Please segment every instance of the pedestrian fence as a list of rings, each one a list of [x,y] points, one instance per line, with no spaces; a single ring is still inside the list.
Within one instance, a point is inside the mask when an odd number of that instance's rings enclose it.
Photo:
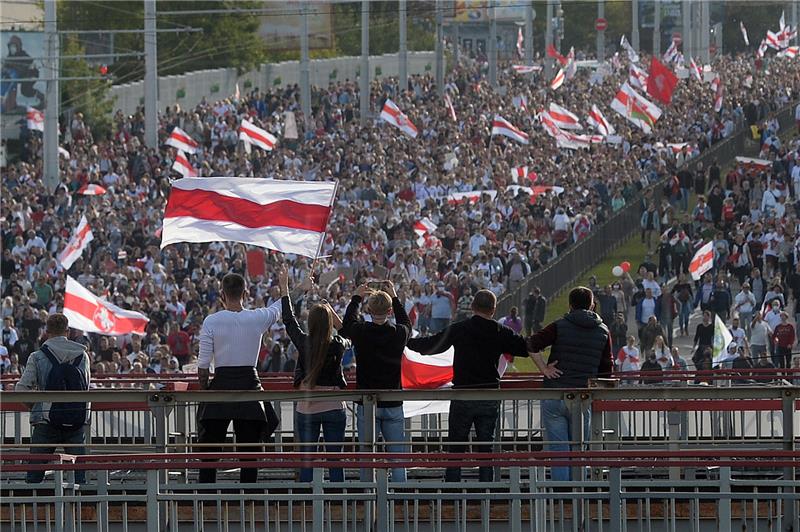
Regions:
[[[46,455],[47,464],[28,463],[40,459],[19,430],[26,420],[19,403],[73,401],[77,392],[3,392],[0,397],[3,413],[3,438],[0,480],[0,528],[14,530],[253,530],[730,530],[744,526],[754,530],[799,530],[796,474],[800,458],[800,387],[783,385],[730,386],[731,374],[665,375],[671,381],[701,377],[720,385],[656,385],[568,390],[543,389],[521,380],[499,390],[433,390],[316,392],[313,398],[291,390],[254,392],[100,389],[89,391],[95,424],[139,413],[141,435],[125,436],[114,432],[124,423],[110,424],[105,435],[93,432],[88,456]],[[259,399],[286,406],[300,400],[328,400],[363,401],[367,428],[360,446],[350,420],[342,453],[310,452],[296,445],[285,425],[263,452],[230,442],[223,453],[209,454],[194,442],[192,408],[201,401],[228,402]],[[406,452],[388,454],[372,428],[378,401],[499,400],[502,406],[492,453],[452,452],[446,437],[447,414],[435,414],[407,420]],[[543,437],[539,402],[544,399],[562,399],[571,413],[572,451],[551,451]],[[242,460],[260,469],[261,482],[242,486],[234,481]],[[220,482],[213,485],[197,484],[197,469],[219,467]],[[443,482],[443,467],[466,467],[463,483]],[[41,485],[25,484],[24,472],[36,469],[53,471]],[[549,474],[553,466],[570,466],[574,481],[557,483]],[[494,483],[477,482],[474,467],[488,464],[495,468]],[[390,482],[387,469],[406,466],[410,479],[404,483]],[[346,481],[335,484],[325,479],[327,467],[344,467]],[[309,484],[294,481],[298,467],[314,467],[314,478]],[[73,470],[89,471],[86,485],[72,484]],[[204,458],[220,458],[219,463],[200,462]]]

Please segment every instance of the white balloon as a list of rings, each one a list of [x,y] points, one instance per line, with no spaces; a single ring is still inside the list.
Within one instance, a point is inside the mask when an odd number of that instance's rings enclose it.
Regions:
[[[624,272],[621,266],[617,265],[612,268],[612,274],[617,277],[621,277],[622,276]]]

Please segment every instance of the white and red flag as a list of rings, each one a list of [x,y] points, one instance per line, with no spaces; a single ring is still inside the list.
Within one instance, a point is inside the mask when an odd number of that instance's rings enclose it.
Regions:
[[[67,245],[58,257],[59,264],[67,271],[81,255],[83,251],[93,239],[93,234],[87,220],[84,214]]]
[[[520,166],[511,168],[511,175],[513,183],[519,183],[523,182],[527,179],[529,175],[528,166]]]
[[[220,241],[232,241],[310,257],[318,255],[332,208],[337,182],[312,182],[232,177],[209,178],[186,178],[174,181],[164,215],[161,248],[173,243],[184,242],[194,243]]]
[[[777,57],[785,57],[791,59],[796,58],[800,52],[800,47],[796,46],[791,46],[777,53]]]
[[[566,66],[569,62],[568,58],[558,52],[554,46],[551,44],[547,46],[546,52],[548,56],[557,60],[562,66]]]
[[[554,103],[550,103],[547,114],[554,124],[561,129],[582,129],[582,126],[577,115],[566,109]]]
[[[32,107],[27,107],[26,117],[27,121],[27,128],[30,130],[36,130],[44,132],[44,113],[41,111]]]
[[[98,184],[89,183],[84,185],[80,189],[79,187],[78,193],[84,195],[102,195],[107,192],[106,188]]]
[[[561,68],[551,82],[550,86],[552,90],[556,90],[562,86],[566,78],[565,68]]]
[[[381,119],[394,126],[413,138],[417,138],[418,130],[405,114],[401,112],[397,105],[392,100],[387,99],[380,115]]]
[[[756,56],[759,58],[763,58],[766,52],[768,46],[766,40],[767,39],[762,39],[762,40],[756,52]]]
[[[677,43],[673,40],[665,53],[662,58],[665,63],[669,63],[674,61],[677,57],[679,53]]]
[[[702,68],[698,65],[693,56],[690,60],[689,70],[692,75],[697,81],[702,82],[703,80],[703,72]]]
[[[166,142],[166,144],[174,147],[184,152],[192,154],[196,152],[199,148],[199,144],[181,129],[175,126]]]
[[[418,236],[417,241],[418,247],[431,247],[425,244],[431,242],[430,237],[432,237],[437,228],[437,227],[429,218],[425,217],[415,223],[414,227],[414,231]]]
[[[149,319],[141,313],[120,308],[96,296],[70,276],[67,277],[63,311],[69,322],[69,327],[78,330],[105,335],[116,336],[131,334],[144,336]]]
[[[239,139],[267,151],[272,151],[278,139],[265,130],[256,126],[251,122],[247,120],[242,120],[239,130]]]
[[[660,108],[639,94],[626,83],[620,89],[615,98],[611,103],[610,107],[638,127],[642,129],[645,133],[649,134],[662,113]]]
[[[535,72],[542,70],[541,65],[512,65],[512,70],[519,74],[527,74]]]
[[[714,255],[713,242],[708,242],[699,249],[695,254],[689,265],[689,272],[694,280],[699,280],[703,274],[712,268]]]
[[[567,65],[565,68],[565,73],[566,79],[572,79],[577,72],[577,64],[575,60],[575,56],[574,47],[571,47],[567,57],[568,61]]]
[[[528,144],[529,135],[522,131],[505,119],[499,115],[495,115],[492,124],[492,128],[491,135],[501,135],[512,139],[522,144]]]
[[[712,82],[712,87],[714,87],[715,94],[714,105],[714,112],[720,112],[722,108],[723,101],[724,95],[724,86],[719,75],[718,74]]]
[[[743,21],[740,21],[740,31],[743,37],[746,46],[750,45],[747,31]]]
[[[785,34],[783,30],[777,34],[773,32],[768,30],[766,34],[765,44],[769,47],[778,50],[784,48],[788,45],[788,41],[785,38]]]
[[[521,58],[525,57],[524,56],[524,46],[523,48],[524,39],[523,34],[521,26],[519,29],[518,27],[518,33],[516,46],[518,55]]]
[[[481,199],[483,195],[488,195],[493,201],[497,194],[497,190],[476,190],[474,191],[458,192],[450,193],[447,198],[448,204],[455,205],[467,203],[478,203]]]
[[[444,96],[444,100],[449,114],[453,120],[453,121],[457,121],[457,118],[455,110],[451,99],[449,94],[445,93]]]
[[[192,166],[187,157],[182,151],[178,151],[174,162],[172,166],[172,169],[179,173],[184,177],[197,177],[198,175],[196,169]]]
[[[587,122],[597,130],[602,135],[606,136],[615,134],[616,132],[614,128],[601,112],[597,105],[593,104],[590,112],[587,118]]]
[[[635,64],[631,63],[629,69],[629,82],[634,88],[638,88],[643,90],[647,87],[648,81],[648,73],[644,69],[640,67]]]
[[[640,59],[638,54],[634,48],[630,44],[623,34],[621,38],[620,44],[626,51],[628,55],[629,59],[632,63],[638,63]]]

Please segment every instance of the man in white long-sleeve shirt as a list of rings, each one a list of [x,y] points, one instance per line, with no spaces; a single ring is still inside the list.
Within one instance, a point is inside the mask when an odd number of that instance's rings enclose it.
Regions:
[[[281,315],[281,304],[279,300],[268,307],[251,310],[243,308],[243,298],[245,291],[245,281],[241,275],[230,273],[223,278],[221,299],[224,309],[206,317],[200,332],[199,343],[198,372],[201,388],[213,390],[262,390],[257,371],[258,356],[263,334],[275,324]],[[278,419],[269,402],[265,405],[260,401],[231,403],[201,403],[198,409],[198,443],[225,443],[229,425],[232,420],[237,443],[260,443],[274,431],[278,424]],[[240,482],[253,483],[257,481],[257,469],[241,468]],[[199,477],[201,483],[213,483],[216,479],[216,469],[201,469]],[[219,452],[223,449],[206,447],[197,450],[204,453]],[[215,369],[214,378],[209,382],[211,364]],[[249,447],[242,452],[255,452],[260,449]]]

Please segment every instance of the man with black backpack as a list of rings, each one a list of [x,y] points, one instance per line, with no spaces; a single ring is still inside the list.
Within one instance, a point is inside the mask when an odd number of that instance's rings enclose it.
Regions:
[[[45,391],[87,391],[90,383],[90,365],[89,358],[83,345],[67,339],[68,329],[68,319],[63,314],[57,313],[48,317],[46,324],[47,339],[38,350],[31,354],[24,371],[15,388],[18,391],[40,390]],[[90,413],[89,402],[72,402],[70,403],[36,403],[31,405],[30,421],[32,426],[31,437],[31,445],[51,445],[47,447],[32,447],[31,454],[53,454],[58,446],[63,446],[66,454],[80,455],[86,454],[84,426],[89,423]],[[40,483],[44,476],[44,471],[28,471],[27,483]],[[75,470],[75,483],[80,484],[85,483],[85,471]]]

